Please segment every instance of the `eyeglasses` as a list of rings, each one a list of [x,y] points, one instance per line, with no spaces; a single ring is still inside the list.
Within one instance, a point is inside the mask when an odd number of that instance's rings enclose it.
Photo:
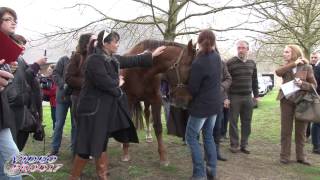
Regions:
[[[17,24],[17,21],[15,19],[9,18],[2,18],[3,21],[7,22],[11,21],[9,22]]]

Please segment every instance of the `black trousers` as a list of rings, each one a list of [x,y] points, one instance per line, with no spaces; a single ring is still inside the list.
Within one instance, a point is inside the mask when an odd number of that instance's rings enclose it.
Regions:
[[[27,142],[29,136],[29,132],[22,131],[18,131],[17,135],[17,139],[16,143],[18,147],[19,151],[22,151],[24,148]]]

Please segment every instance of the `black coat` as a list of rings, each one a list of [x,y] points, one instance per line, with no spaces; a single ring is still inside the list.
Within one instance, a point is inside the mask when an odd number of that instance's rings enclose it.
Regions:
[[[40,66],[35,63],[29,66],[21,56],[18,61],[18,67],[14,74],[14,78],[12,84],[13,85],[8,86],[8,100],[10,105],[12,116],[14,116],[13,127],[12,125],[11,131],[14,139],[16,139],[18,132],[22,128],[23,124],[26,119],[25,112],[28,108],[34,116],[35,116],[37,120],[42,122],[42,113],[41,94],[40,90],[39,83],[36,78],[37,73],[39,72]]]
[[[190,104],[189,109],[189,115],[200,118],[207,117],[212,115],[217,114],[221,111],[222,106],[221,101],[221,93],[220,89],[221,85],[221,59],[219,54],[215,52],[212,52],[208,54],[198,55],[196,59],[193,61],[191,69],[190,76],[188,83],[188,88],[193,98]]]
[[[65,77],[67,68],[70,62],[70,60],[68,56],[62,56],[58,61],[53,71],[52,77],[57,86],[56,99],[57,103],[61,103],[62,104],[67,103],[71,103],[70,96],[66,96],[65,93],[64,89],[65,85]]]
[[[7,93],[8,88],[5,88],[5,90],[1,92],[0,93],[0,132],[3,129],[8,128],[12,128],[14,125],[14,118],[11,113],[11,110],[8,102]]]
[[[316,64],[318,65],[314,66],[313,71],[314,69],[314,75],[318,85],[317,88],[317,92],[320,93],[320,64]]]
[[[138,142],[138,138],[133,124],[131,120],[131,116],[129,112],[127,97],[119,87],[119,68],[142,67],[147,67],[152,65],[152,58],[150,53],[130,57],[116,56],[109,56],[100,49],[97,48],[95,53],[89,56],[85,65],[85,80],[80,93],[77,111],[78,116],[76,150],[78,154],[88,154],[98,158],[104,150],[108,137],[113,137],[117,140],[124,143],[131,142]]]

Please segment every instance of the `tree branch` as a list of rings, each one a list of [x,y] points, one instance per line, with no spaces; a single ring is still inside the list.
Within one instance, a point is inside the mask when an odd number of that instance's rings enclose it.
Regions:
[[[150,0],[150,6],[152,11],[152,15],[154,22],[156,22],[156,18],[154,12],[152,0]],[[155,24],[161,33],[163,36],[164,34],[164,33],[162,29],[161,28],[158,23],[155,23]]]
[[[131,0],[137,2],[138,2],[142,4],[146,5],[152,8],[156,9],[165,14],[168,15],[168,12],[162,9],[161,8],[150,3],[144,2],[146,1],[136,0]]]

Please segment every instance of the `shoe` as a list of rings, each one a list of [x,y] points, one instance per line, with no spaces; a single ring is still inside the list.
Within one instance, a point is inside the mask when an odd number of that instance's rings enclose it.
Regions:
[[[220,155],[218,155],[217,158],[217,160],[222,161],[226,161],[228,160]]]
[[[241,150],[240,151],[246,154],[250,154],[250,151],[248,150],[244,147],[239,149]]]
[[[285,164],[289,164],[291,162],[287,159],[280,159],[280,163]]]
[[[217,179],[216,175],[212,175],[212,171],[207,165],[206,170],[207,180],[217,180]]]
[[[221,156],[220,149],[220,144],[216,144],[216,148],[217,160],[223,161],[227,161],[227,159]]]
[[[238,153],[239,151],[239,149],[235,147],[230,147],[229,150],[233,153]]]
[[[304,165],[311,166],[311,163],[305,160],[297,160],[297,163],[303,164]]]
[[[320,154],[320,148],[318,149],[313,149],[312,153],[313,152],[315,154]]]

